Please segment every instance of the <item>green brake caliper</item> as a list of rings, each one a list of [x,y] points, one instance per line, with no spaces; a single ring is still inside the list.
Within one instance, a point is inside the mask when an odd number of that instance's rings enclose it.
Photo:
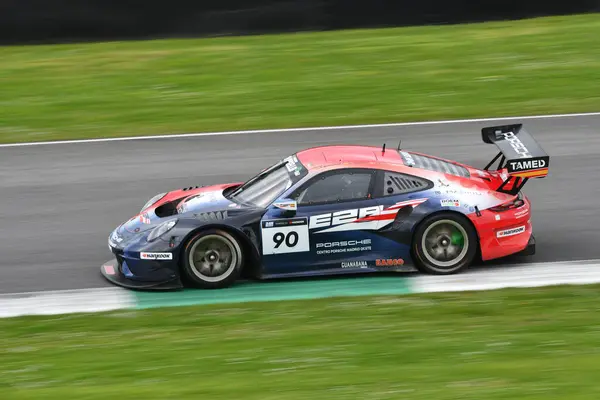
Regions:
[[[451,243],[454,245],[464,246],[464,239],[463,235],[459,232],[453,232],[451,235]]]

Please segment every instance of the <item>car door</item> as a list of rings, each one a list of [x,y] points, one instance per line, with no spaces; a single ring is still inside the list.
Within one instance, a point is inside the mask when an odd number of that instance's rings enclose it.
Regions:
[[[274,274],[321,274],[349,268],[360,268],[367,265],[366,260],[371,259],[370,253],[372,237],[364,229],[375,229],[379,224],[378,220],[368,218],[379,213],[380,207],[372,195],[375,185],[376,171],[370,169],[344,168],[319,173],[285,195],[296,202],[295,216],[287,218],[276,217],[281,214],[277,208],[269,209],[261,222],[261,231],[264,269],[267,275]]]

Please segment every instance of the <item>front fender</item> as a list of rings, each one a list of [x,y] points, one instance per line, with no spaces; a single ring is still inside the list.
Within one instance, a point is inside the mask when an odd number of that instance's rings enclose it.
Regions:
[[[181,219],[173,229],[162,239],[172,250],[176,249],[178,259],[182,257],[187,242],[200,231],[211,229],[221,229],[227,231],[239,240],[246,257],[250,257],[251,264],[254,266],[259,266],[261,260],[260,253],[259,223],[264,211],[258,211],[230,218],[220,219],[218,217],[208,218],[189,218]]]

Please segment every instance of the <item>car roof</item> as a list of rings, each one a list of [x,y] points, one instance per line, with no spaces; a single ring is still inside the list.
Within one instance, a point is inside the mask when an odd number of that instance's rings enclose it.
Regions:
[[[339,168],[362,168],[385,169],[416,175],[424,175],[439,174],[443,175],[447,173],[468,178],[472,171],[472,167],[453,161],[421,153],[401,151],[405,157],[409,154],[416,160],[416,164],[410,165],[405,164],[399,150],[395,148],[386,148],[384,152],[383,147],[355,145],[330,145],[310,148],[299,152],[296,155],[300,162],[310,171]]]
[[[404,165],[398,151],[394,149],[387,149],[384,153],[381,147],[353,145],[332,145],[330,146],[323,146],[310,148],[299,152],[296,155],[300,161],[307,169],[311,170],[343,164],[353,164],[378,163],[382,162],[387,164],[400,165]]]
[[[376,146],[346,145],[330,145],[306,149],[295,154],[298,160],[311,172],[324,171],[343,168],[361,168],[385,170],[416,176],[432,180],[441,179],[474,188],[476,187],[482,190],[489,190],[499,186],[504,178],[496,173],[492,174],[488,171],[484,171],[459,162],[418,152],[387,148],[384,152],[382,147]]]

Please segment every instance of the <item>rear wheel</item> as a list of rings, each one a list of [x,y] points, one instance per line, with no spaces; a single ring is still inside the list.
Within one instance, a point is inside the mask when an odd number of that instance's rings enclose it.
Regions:
[[[243,256],[240,244],[231,234],[222,230],[209,230],[198,233],[186,245],[184,258],[182,263],[184,275],[191,284],[196,287],[208,289],[214,289],[227,287],[233,284],[239,278],[243,262]]]
[[[461,215],[453,213],[441,213],[430,217],[420,224],[416,230],[413,245],[416,266],[421,272],[444,275],[456,273],[469,267],[477,253],[477,235],[475,230],[466,218]]]

